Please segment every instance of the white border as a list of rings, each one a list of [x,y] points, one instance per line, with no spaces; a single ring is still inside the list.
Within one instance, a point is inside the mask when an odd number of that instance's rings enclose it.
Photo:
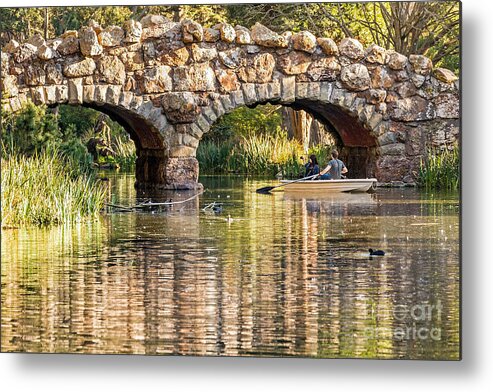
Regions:
[[[493,2],[482,0],[463,0],[463,7],[463,184],[463,362],[279,359],[104,356],[0,354],[0,382],[3,390],[15,392],[30,391],[159,391],[248,391],[265,390],[304,391],[354,390],[361,391],[487,391],[493,384],[491,366],[493,353],[492,340],[492,312],[493,262],[491,246],[491,193],[484,184],[491,183],[493,134],[492,79]],[[62,5],[134,5],[137,1],[116,1],[64,0]],[[16,0],[0,1],[0,6],[32,6],[34,1]],[[172,1],[146,0],[144,4],[173,4]],[[57,0],[47,0],[38,5],[61,5]],[[200,0],[182,3],[201,4]],[[209,4],[226,2],[209,0]],[[246,0],[241,3],[255,2]]]

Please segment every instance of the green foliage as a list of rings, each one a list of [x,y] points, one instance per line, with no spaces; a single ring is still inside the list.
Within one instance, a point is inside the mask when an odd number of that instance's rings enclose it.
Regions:
[[[298,140],[290,140],[286,132],[281,129],[282,113],[280,106],[266,104],[255,108],[240,107],[231,113],[221,118],[203,138],[197,150],[197,157],[202,172],[209,173],[224,173],[233,172],[247,174],[256,174],[272,176],[280,173],[285,177],[297,177],[304,172],[303,161],[299,158],[305,155],[303,146]],[[332,146],[317,145],[309,148],[308,155],[315,154],[321,164],[327,162]]]
[[[84,106],[60,105],[58,110],[59,110],[58,116],[59,126],[63,134],[73,134],[77,137],[84,137],[88,131],[92,131],[94,128],[101,113],[95,110],[83,107]]]
[[[219,23],[227,22],[227,12],[226,8],[222,5],[181,5],[180,8],[180,14],[182,18],[186,18],[194,20],[201,24],[205,27],[211,27]]]
[[[129,138],[128,134],[120,135],[113,135],[112,143],[112,147],[115,152],[114,158],[116,163],[121,168],[125,170],[129,170],[134,169],[136,158],[136,150],[134,142]]]
[[[43,34],[44,30],[44,8],[6,8],[2,7],[0,10],[0,30],[2,33],[2,44],[6,42],[13,37],[23,41],[35,33],[39,33]]]
[[[19,154],[11,154],[2,162],[1,171],[1,193],[2,227],[17,227],[21,225],[46,225],[76,222],[86,218],[97,218],[105,200],[106,192],[104,186],[89,175],[80,175],[78,167],[68,165],[61,154],[55,151],[46,151],[29,157]]]
[[[230,165],[229,161],[231,152],[234,144],[232,140],[226,139],[223,143],[218,140],[205,140],[200,143],[198,147],[196,156],[199,163],[201,172],[212,174],[215,173],[226,173],[229,171]]]
[[[132,10],[128,7],[119,6],[121,7],[62,7],[65,8],[61,14],[61,18],[58,18],[55,25],[59,31],[56,33],[59,34],[66,30],[74,29],[77,30],[82,26],[87,25],[90,20],[95,20],[102,26],[117,25],[121,25],[132,16]],[[57,12],[53,17],[58,17]]]
[[[210,140],[201,142],[197,150],[197,157],[202,172],[211,174],[233,172],[245,174],[252,174],[274,176],[280,173],[285,178],[296,178],[304,173],[304,167],[301,158],[304,154],[302,144],[295,140],[290,140],[285,133],[277,135],[263,134],[238,137],[221,141]],[[322,163],[326,159],[328,147],[318,146],[311,149],[309,153],[314,153],[320,158]]]
[[[452,149],[436,150],[430,150],[425,160],[422,160],[418,176],[419,185],[427,189],[454,190],[459,189],[460,183],[460,157],[459,148],[456,144]]]
[[[101,113],[95,110],[78,106],[61,105],[58,109],[58,115],[54,114],[44,106],[37,106],[29,102],[21,111],[5,116],[2,122],[2,130],[1,141],[4,147],[4,155],[10,153],[23,154],[28,156],[45,151],[58,150],[65,160],[76,163],[81,172],[87,172],[91,170],[93,160],[86,147],[89,138],[93,136],[95,126]],[[106,122],[110,130],[108,142],[115,154],[97,163],[110,164],[128,169],[132,168],[136,158],[136,151],[134,143],[130,138],[127,132],[118,123],[107,118]]]
[[[312,155],[312,154],[316,156],[318,161],[321,168],[326,165],[330,161],[331,157],[331,152],[334,148],[336,146],[332,145],[326,145],[320,144],[310,147],[310,148],[308,152],[308,156]]]
[[[58,127],[57,120],[53,114],[48,112],[44,106],[36,106],[30,101],[18,114],[9,114],[2,126],[2,143],[7,146],[12,146],[18,153],[30,155],[48,148],[53,148],[59,145],[62,135]]]
[[[277,135],[281,133],[281,123],[282,119],[281,115],[280,106],[275,106],[267,104],[252,109],[245,107],[241,107],[226,116],[221,117],[219,121],[214,125],[209,133],[205,136],[206,140],[222,140],[231,138],[234,135],[239,135],[247,137],[254,135]]]
[[[50,111],[44,106],[36,106],[30,101],[17,113],[8,115],[2,125],[2,129],[1,142],[3,147],[2,152],[3,157],[8,158],[9,155],[20,155],[31,156],[45,152],[50,152],[57,151],[63,159],[77,167],[80,173],[89,171],[91,169],[92,159],[88,153],[87,149],[77,134],[76,125],[67,123],[63,133],[60,129],[57,116]]]
[[[93,160],[92,157],[88,152],[87,148],[80,138],[76,135],[75,126],[71,126],[65,131],[63,140],[60,143],[58,147],[61,155],[72,167],[77,168],[80,174],[91,172]]]

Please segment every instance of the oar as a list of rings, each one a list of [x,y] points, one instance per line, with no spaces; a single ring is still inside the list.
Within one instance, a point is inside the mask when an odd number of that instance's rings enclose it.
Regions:
[[[314,178],[319,176],[319,174],[315,174],[315,175],[310,176],[288,182],[285,183],[280,185],[274,186],[269,186],[257,189],[256,192],[259,193],[264,194],[268,193],[272,190],[283,186],[288,185],[293,183],[302,181]]]

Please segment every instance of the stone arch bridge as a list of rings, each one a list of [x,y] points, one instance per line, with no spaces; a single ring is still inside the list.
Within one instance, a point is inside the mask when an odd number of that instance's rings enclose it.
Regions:
[[[278,34],[257,23],[251,29],[222,23],[208,29],[189,19],[176,24],[159,15],[148,15],[140,21],[128,20],[123,27],[113,26],[102,28],[95,21],[77,31],[67,31],[59,37],[48,41],[37,35],[21,44],[12,40],[2,48],[1,63],[2,110],[17,111],[27,100],[50,106],[61,104],[83,105],[104,112],[117,121],[129,132],[137,147],[136,186],[169,189],[191,189],[202,186],[197,182],[199,169],[195,154],[201,138],[220,117],[243,105],[251,107],[266,103],[280,104],[307,111],[336,132],[347,155],[362,158],[351,167],[353,176],[376,176],[380,182],[402,181],[413,184],[420,160],[428,146],[443,146],[455,141],[459,134],[459,82],[450,70],[433,67],[431,60],[421,55],[404,56],[373,44],[365,49],[359,41],[347,37],[338,44],[328,38],[317,38],[309,32]]]

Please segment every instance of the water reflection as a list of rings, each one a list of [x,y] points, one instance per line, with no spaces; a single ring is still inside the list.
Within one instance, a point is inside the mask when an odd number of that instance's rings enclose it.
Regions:
[[[98,223],[48,229],[2,231],[2,351],[165,354],[186,355],[254,355],[287,356],[457,359],[459,354],[459,280],[457,195],[426,196],[413,190],[379,190],[377,194],[339,195],[320,199],[286,194],[258,195],[253,190],[267,184],[263,181],[230,177],[212,177],[202,179],[207,191],[191,203],[151,211],[109,213]],[[190,196],[189,192],[155,195],[134,193],[132,176],[123,175],[112,178],[112,203],[132,205],[144,198],[182,200]],[[224,203],[222,214],[205,214],[200,208],[213,201]],[[387,256],[368,258],[368,247],[386,249]]]

